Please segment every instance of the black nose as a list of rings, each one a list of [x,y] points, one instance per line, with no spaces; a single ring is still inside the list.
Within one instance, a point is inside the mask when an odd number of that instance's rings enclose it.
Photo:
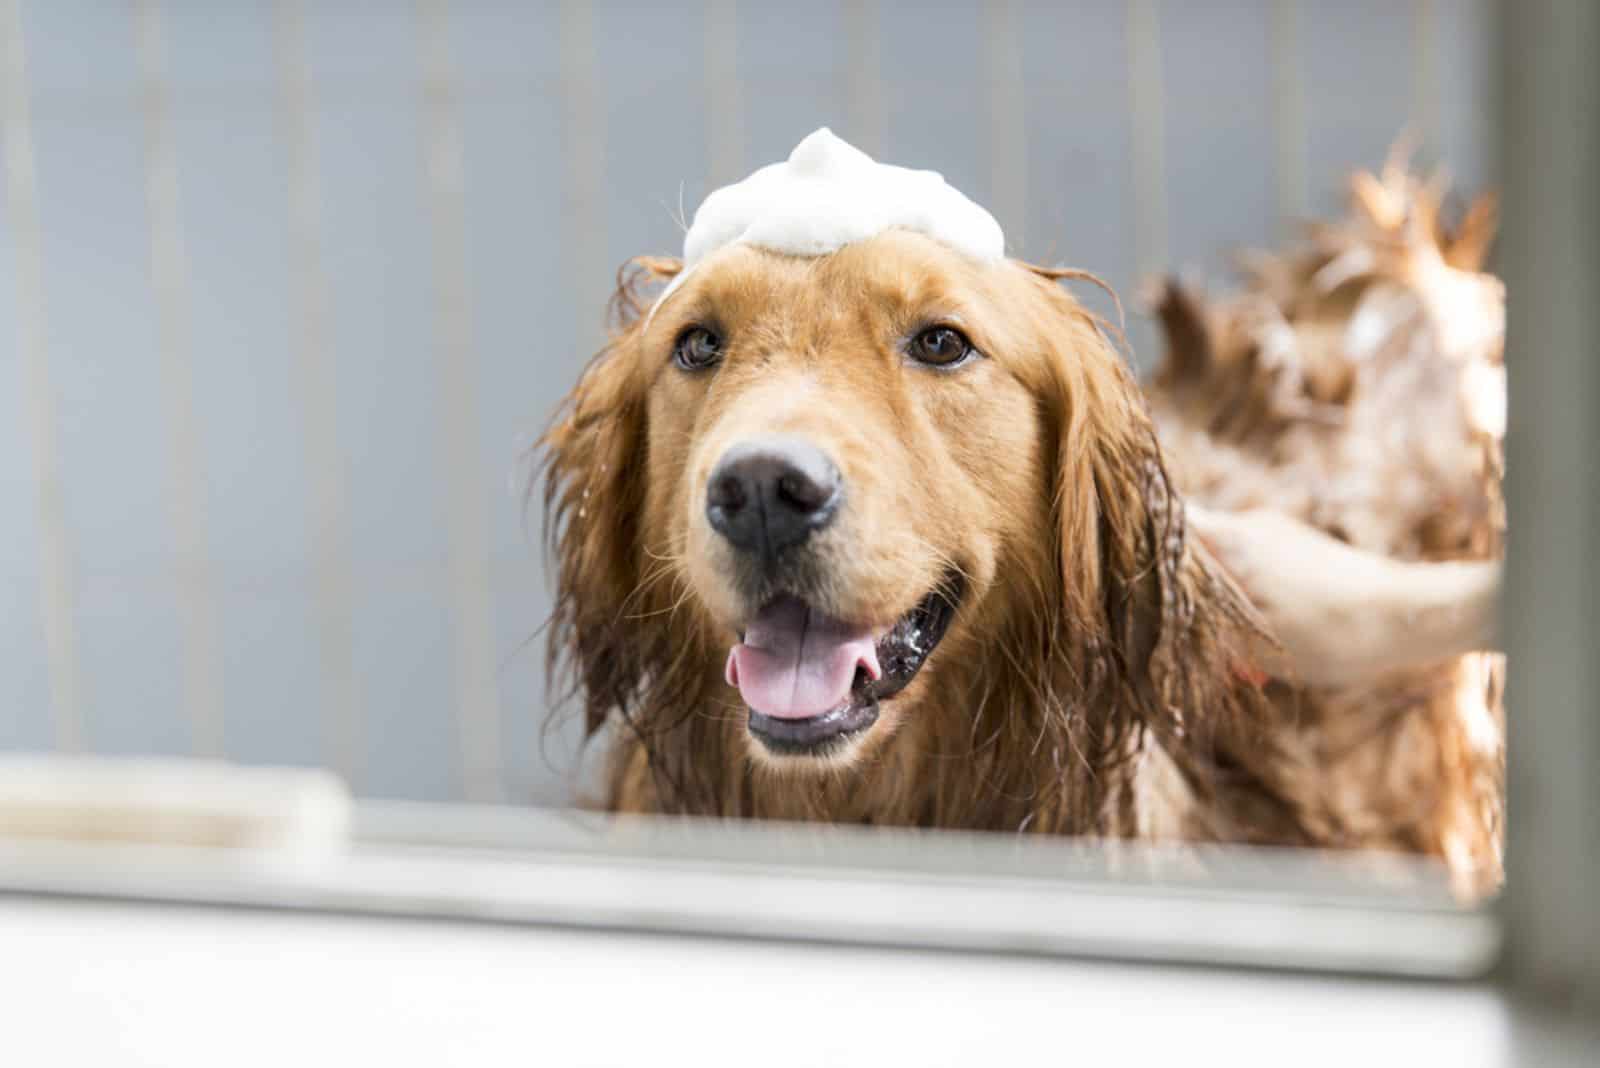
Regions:
[[[709,524],[742,551],[758,553],[768,561],[783,549],[803,541],[811,532],[828,524],[836,514],[841,495],[841,479],[836,467],[820,449],[802,440],[788,437],[762,437],[741,442],[730,448],[717,463],[708,483],[706,508]]]

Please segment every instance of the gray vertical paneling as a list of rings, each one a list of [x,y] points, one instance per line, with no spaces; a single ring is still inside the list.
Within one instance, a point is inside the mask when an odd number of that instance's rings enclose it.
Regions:
[[[191,736],[184,708],[182,623],[174,580],[176,558],[166,497],[169,458],[149,266],[149,227],[145,201],[132,18],[125,8],[32,4],[24,8],[24,29],[29,46],[40,217],[45,236],[42,283],[53,298],[49,334],[50,362],[58,404],[63,513],[77,555],[76,623],[84,688],[85,745],[106,752],[190,752]]]
[[[1139,292],[1149,279],[1169,268],[1170,214],[1166,134],[1167,95],[1164,83],[1162,17],[1158,0],[1126,0],[1126,86],[1132,157],[1133,224],[1131,238],[1136,276],[1122,291],[1131,301],[1124,306],[1139,312]],[[1157,339],[1147,319],[1137,314],[1127,325],[1127,336],[1139,366],[1148,366],[1155,360]]]
[[[195,410],[203,450],[204,504],[216,582],[218,642],[227,704],[223,740],[227,754],[298,763],[321,763],[331,758],[318,743],[319,681],[307,569],[307,479],[294,392],[293,339],[282,176],[284,152],[275,132],[271,27],[265,10],[225,9],[206,22],[176,16],[170,7],[165,19],[175,161],[182,182],[181,219],[189,261],[189,321]]]
[[[885,110],[882,38],[883,32],[878,0],[843,0],[844,77],[839,80],[842,117],[837,132],[873,157],[881,157],[885,144]],[[799,52],[816,63],[828,52]]]
[[[1161,7],[1157,0],[1126,0],[1127,74],[1128,109],[1133,151],[1134,226],[1133,235],[1136,268],[1141,276],[1148,276],[1169,266],[1169,201],[1165,130],[1168,99],[1164,83]]]
[[[563,217],[560,245],[568,274],[566,311],[579,349],[596,352],[605,339],[600,311],[610,291],[606,273],[613,267],[608,244],[608,208],[604,179],[607,168],[606,151],[609,113],[604,101],[604,84],[598,56],[594,12],[586,0],[562,0],[559,8],[557,52],[560,58],[560,94],[562,109],[559,156],[561,162]]]
[[[708,180],[714,187],[740,179],[750,169],[745,166],[744,123],[746,105],[738,60],[740,50],[738,0],[704,0],[701,28],[704,36],[704,93],[707,133]]]
[[[667,5],[602,5],[593,12],[596,62],[603,76],[598,83],[604,116],[600,123],[609,132],[604,142],[601,202],[604,206],[606,256],[601,264],[608,280],[623,260],[641,253],[681,248],[682,234],[677,221],[679,199],[689,211],[708,193],[708,117],[696,98],[704,83],[704,35],[699,24]],[[596,306],[592,313],[598,323],[604,308]]]
[[[1408,127],[1411,134],[1425,151],[1431,153],[1438,141],[1440,109],[1439,33],[1437,0],[1411,0],[1411,46],[1409,60],[1411,87]]]
[[[742,3],[738,9],[738,75],[745,103],[744,136],[747,169],[784,159],[803,136],[824,125],[871,153],[873,142],[881,139],[880,96],[876,89],[881,72],[876,61],[858,70],[852,64],[869,21],[877,18],[874,4],[852,2],[853,22],[839,3],[820,3],[781,7],[765,3]],[[691,214],[695,205],[689,202],[685,207]]]
[[[1306,171],[1307,136],[1305,113],[1305,72],[1299,56],[1299,0],[1270,0],[1269,31],[1273,126],[1273,167],[1276,195],[1277,237],[1293,239],[1305,219],[1309,195]]]
[[[988,206],[1008,235],[1026,235],[1027,180],[1030,168],[1030,155],[1026,138],[1028,104],[1024,90],[1018,5],[1010,0],[991,0],[983,5],[983,30],[984,124],[987,136],[985,156],[989,165],[989,187]]]
[[[1043,264],[1064,264],[1095,272],[1131,301],[1135,274],[1133,245],[1132,148],[1126,93],[1126,34],[1120,8],[1112,18],[1105,15],[1106,5],[1093,0],[1065,3],[1036,0],[1019,9],[1021,55],[1027,99],[1026,138],[1030,164],[1027,216],[1020,232],[1007,233],[1013,253]],[[1075,291],[1101,315],[1113,316],[1113,306],[1091,287],[1079,286]]]
[[[1600,568],[1593,548],[1600,534],[1593,461],[1600,448],[1600,366],[1593,357],[1600,316],[1593,294],[1600,288],[1600,210],[1594,196],[1600,176],[1600,6],[1538,0],[1501,6],[1495,29],[1504,40],[1498,64],[1504,123],[1497,148],[1506,183],[1506,235],[1501,256],[1509,291],[1507,346],[1513,375],[1507,437],[1507,505],[1516,535],[1509,541],[1504,612],[1508,634],[1510,727],[1506,894],[1499,905],[1507,927],[1506,975],[1525,1004],[1539,1006],[1541,1025],[1565,1017],[1573,1035],[1590,1035],[1600,1009],[1600,913],[1595,908],[1595,887],[1600,878],[1600,841],[1593,816],[1600,810],[1600,664],[1593,653],[1600,624]]]
[[[350,538],[355,565],[353,658],[364,692],[363,775],[358,788],[380,796],[443,798],[460,796],[452,667],[454,647],[445,581],[449,529],[443,514],[441,425],[436,391],[432,276],[422,169],[422,134],[417,75],[417,26],[409,14],[307,6],[306,27],[311,73],[317,87],[315,132],[322,165],[326,264],[335,311],[331,334],[338,361],[339,428],[349,472]]]
[[[1169,0],[1161,5],[1163,49],[1161,64],[1167,102],[1165,132],[1169,215],[1167,265],[1217,279],[1228,269],[1228,250],[1242,246],[1265,247],[1274,237],[1276,226],[1274,167],[1261,164],[1274,159],[1270,25],[1268,0],[1231,0],[1200,5]]]
[[[291,394],[296,426],[283,440],[282,460],[301,472],[305,499],[305,625],[297,629],[270,628],[278,642],[302,650],[316,646],[316,673],[307,672],[299,687],[316,687],[288,716],[293,724],[315,723],[315,732],[299,732],[299,738],[318,737],[324,761],[352,783],[361,781],[365,712],[364,689],[354,660],[354,561],[350,539],[347,464],[339,433],[339,394],[333,322],[336,313],[326,263],[326,232],[321,157],[315,126],[316,87],[311,72],[303,4],[298,0],[276,0],[271,9],[271,46],[274,130],[282,166],[263,172],[282,176],[282,192],[263,201],[280,209],[285,240],[287,344],[292,351],[284,387]],[[265,211],[260,217],[272,221],[279,212]]]
[[[1394,141],[1410,121],[1415,88],[1412,63],[1414,22],[1412,6],[1384,0],[1351,0],[1337,4],[1301,3],[1298,10],[1299,52],[1304,69],[1307,139],[1306,159],[1311,213],[1319,216],[1345,208],[1346,177],[1353,168],[1380,166]]]
[[[897,164],[940,171],[953,186],[982,204],[989,200],[992,169],[988,162],[986,69],[983,60],[984,22],[978,1],[946,0],[937,6],[937,17],[930,17],[930,9],[911,0],[884,0],[878,4],[880,68],[883,73],[884,139],[881,158]]]
[[[147,216],[151,296],[157,319],[158,376],[162,397],[162,421],[166,431],[165,490],[175,562],[173,579],[182,627],[182,655],[178,668],[183,681],[184,712],[189,724],[191,752],[214,759],[221,756],[224,700],[217,636],[216,586],[211,551],[203,458],[196,409],[190,261],[182,216],[183,183],[174,144],[167,39],[163,6],[156,0],[141,0],[133,6],[135,50],[139,75],[138,96]]]
[[[464,792],[469,800],[494,801],[503,799],[501,701],[495,666],[489,547],[485,519],[491,510],[483,492],[482,459],[476,438],[481,428],[479,401],[481,372],[465,230],[461,97],[447,0],[432,0],[422,5],[419,28],[420,106],[423,113],[422,148],[435,310],[435,379],[443,464],[442,508],[448,535],[447,581],[453,644],[454,710]]]
[[[476,439],[483,468],[493,570],[496,670],[503,703],[503,762],[508,798],[555,801],[558,787],[541,758],[539,732],[545,703],[542,641],[534,638],[548,611],[537,540],[541,515],[536,504],[523,520],[525,466],[518,461],[590,354],[578,345],[575,327],[580,314],[596,329],[600,323],[592,307],[573,309],[571,298],[573,254],[564,227],[565,168],[562,147],[563,98],[559,27],[539,9],[485,3],[461,6],[451,14],[451,38],[458,60],[463,130],[466,241],[484,380]],[[551,763],[568,750],[553,742]]]
[[[1434,0],[1435,55],[1436,97],[1439,106],[1435,142],[1431,147],[1456,177],[1462,192],[1480,191],[1495,180],[1493,87],[1485,75],[1493,63],[1494,7],[1492,0]]]
[[[11,505],[0,509],[0,593],[9,609],[0,615],[0,682],[0,700],[15,712],[0,724],[0,746],[79,748],[83,741],[72,560],[61,504],[58,409],[51,370],[42,271],[42,228],[39,217],[27,52],[18,2],[0,3],[0,177],[5,193],[0,206],[0,294],[0,322],[11,326],[11,344],[0,346],[0,392],[10,399],[0,433],[0,495]]]

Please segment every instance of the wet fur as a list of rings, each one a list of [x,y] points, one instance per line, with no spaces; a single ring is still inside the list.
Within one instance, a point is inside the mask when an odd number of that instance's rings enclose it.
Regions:
[[[1282,710],[1238,669],[1257,634],[1251,607],[1190,540],[1138,385],[1096,321],[1046,272],[1008,262],[983,280],[923,239],[892,236],[836,254],[834,267],[803,267],[744,249],[742,271],[869,271],[876,255],[907,272],[897,283],[907,292],[961,285],[988,289],[986,309],[1004,313],[980,336],[1006,378],[960,435],[942,431],[965,458],[940,457],[845,458],[853,492],[890,494],[890,522],[854,551],[881,555],[884,587],[859,598],[864,605],[927,588],[930,562],[958,559],[964,542],[1020,516],[973,566],[972,588],[950,634],[866,745],[847,761],[821,770],[771,766],[751,750],[739,697],[720,677],[732,633],[715,618],[716,594],[694,580],[698,560],[677,517],[694,511],[688,493],[697,435],[723,433],[723,421],[707,416],[679,438],[651,426],[652,391],[668,390],[670,323],[644,328],[636,286],[674,273],[671,261],[639,260],[618,287],[618,333],[585,373],[546,439],[546,513],[557,566],[557,597],[550,647],[553,668],[567,668],[590,733],[609,731],[612,759],[606,803],[612,810],[1109,835],[1304,843],[1319,839],[1314,800],[1299,796],[1294,756],[1280,747]],[[939,477],[942,464],[966,465],[979,474],[1000,464],[1019,475],[987,495],[941,484],[940,495],[960,498],[953,515],[937,516],[921,478]],[[787,351],[812,320],[842,311],[819,296],[778,323],[757,317],[756,345]],[[853,376],[829,401],[895,388],[872,374],[837,367],[850,353],[816,353],[820,374]],[[917,418],[903,398],[875,396],[853,419]],[[822,279],[786,293],[854,292],[854,279]],[[914,533],[934,546],[896,554],[897,537]],[[890,425],[878,445],[914,436],[909,424]],[[767,384],[728,385],[728,405]],[[893,475],[873,484],[863,473],[888,466]]]
[[[1411,175],[1398,154],[1380,174],[1354,176],[1350,217],[1311,228],[1310,240],[1282,254],[1247,256],[1245,291],[1217,301],[1170,282],[1155,299],[1169,344],[1147,392],[1176,477],[1188,498],[1220,510],[1268,508],[1318,527],[1357,548],[1401,561],[1495,560],[1504,555],[1503,426],[1480,418],[1477,409],[1503,410],[1504,287],[1483,269],[1495,227],[1494,202],[1485,196],[1451,217],[1445,184]],[[1294,744],[1304,755],[1304,787],[1325,798],[1328,839],[1341,846],[1421,852],[1443,858],[1464,895],[1478,896],[1501,883],[1505,760],[1504,657],[1474,652],[1435,663],[1419,663],[1364,687],[1298,690]]]

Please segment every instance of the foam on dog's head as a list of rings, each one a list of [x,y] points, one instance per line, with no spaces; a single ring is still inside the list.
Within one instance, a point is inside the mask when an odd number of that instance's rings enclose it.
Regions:
[[[729,245],[744,244],[790,255],[821,256],[894,228],[917,231],[983,263],[1004,258],[1004,234],[994,216],[945,182],[940,173],[879,164],[823,127],[802,140],[786,161],[761,168],[742,181],[713,191],[698,208],[684,241],[684,269],[662,295],[662,301],[709,255]]]

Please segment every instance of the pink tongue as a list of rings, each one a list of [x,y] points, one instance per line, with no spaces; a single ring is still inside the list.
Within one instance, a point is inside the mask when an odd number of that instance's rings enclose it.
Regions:
[[[763,610],[747,627],[744,641],[731,649],[726,666],[727,683],[738,687],[748,706],[773,718],[794,719],[814,717],[841,705],[849,695],[857,667],[863,667],[872,680],[882,677],[873,633],[857,629],[812,610],[794,598],[782,598]]]

